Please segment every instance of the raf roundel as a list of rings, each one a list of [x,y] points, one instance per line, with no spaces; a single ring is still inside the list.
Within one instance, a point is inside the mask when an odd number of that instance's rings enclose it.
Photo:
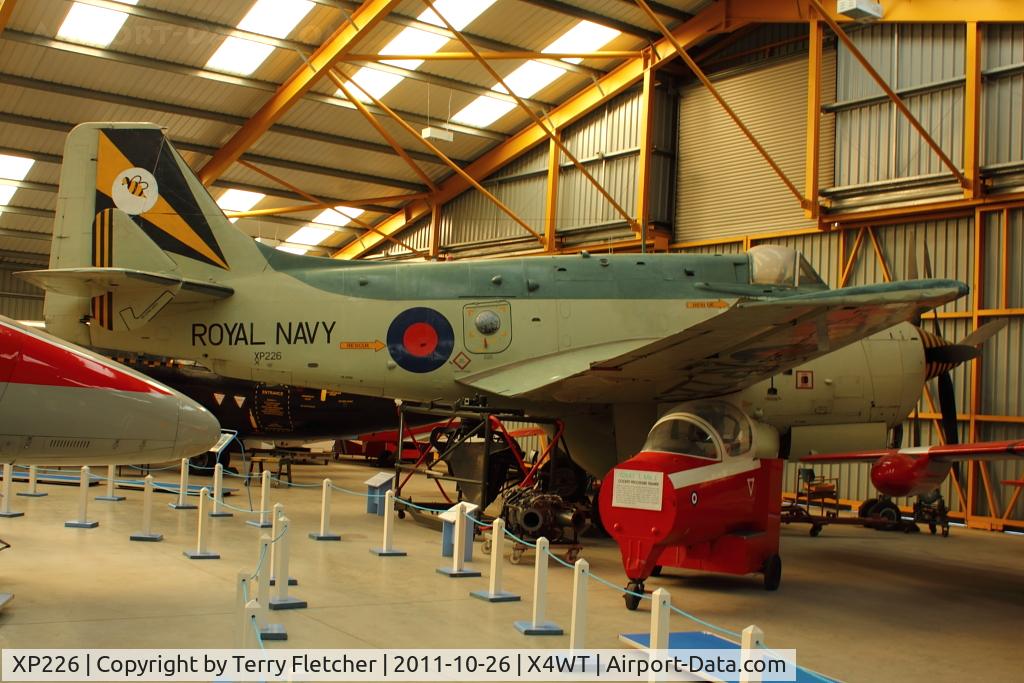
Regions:
[[[390,355],[399,366],[410,372],[425,373],[438,369],[447,362],[451,355],[454,345],[454,334],[452,326],[444,316],[436,310],[425,307],[416,307],[404,311],[395,317],[388,329],[387,338],[387,347]]]

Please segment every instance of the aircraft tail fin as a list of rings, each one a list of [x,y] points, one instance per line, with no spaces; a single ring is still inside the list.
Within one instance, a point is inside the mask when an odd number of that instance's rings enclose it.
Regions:
[[[38,272],[35,280],[49,287],[44,311],[48,326],[55,334],[87,344],[91,335],[84,322],[112,332],[131,330],[125,319],[139,324],[138,311],[158,311],[169,303],[195,302],[196,283],[230,292],[224,281],[265,268],[267,263],[254,241],[230,224],[219,207],[158,126],[146,123],[83,123],[67,135],[49,270],[65,273],[52,278]],[[88,287],[68,288],[68,283],[85,277],[66,273],[83,270],[108,269],[146,275],[148,279],[133,278],[131,287],[123,288],[125,277],[91,277]],[[98,282],[110,287],[104,292],[95,292]]]

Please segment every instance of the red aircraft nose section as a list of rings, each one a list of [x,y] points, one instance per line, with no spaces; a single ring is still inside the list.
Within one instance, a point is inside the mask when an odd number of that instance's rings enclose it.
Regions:
[[[891,455],[880,458],[872,465],[870,475],[873,485],[879,490],[891,496],[906,496],[914,489],[918,476],[915,459],[905,455]]]

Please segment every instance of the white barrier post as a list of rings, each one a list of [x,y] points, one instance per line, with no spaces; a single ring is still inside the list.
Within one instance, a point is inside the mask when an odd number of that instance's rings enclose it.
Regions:
[[[461,503],[454,506],[456,513],[454,524],[452,567],[437,568],[436,572],[454,578],[478,577],[482,575],[479,571],[465,568],[465,550],[468,518],[466,512],[466,506]]]
[[[207,559],[220,559],[220,554],[207,550],[208,536],[208,528],[207,511],[209,492],[208,488],[204,487],[200,490],[197,518],[197,542],[195,551],[184,551],[183,554],[190,559],[196,560]]]
[[[144,479],[142,526],[142,532],[130,535],[130,540],[134,541],[157,542],[161,541],[163,538],[162,534],[152,532],[151,528],[152,516],[153,482],[153,477],[150,473]]]
[[[189,488],[188,480],[189,462],[189,458],[181,458],[181,469],[179,483],[179,493],[177,501],[169,504],[169,508],[180,510],[196,509],[196,505],[187,502],[187,496]]]
[[[515,628],[525,635],[562,635],[564,632],[562,628],[551,622],[545,621],[549,540],[541,536],[536,543],[536,549],[532,619],[528,621],[524,620],[514,622]]]
[[[408,554],[404,551],[395,549],[392,544],[394,517],[395,519],[394,495],[393,491],[389,490],[385,492],[383,513],[384,519],[384,525],[382,547],[378,548],[371,548],[370,552],[379,556],[405,556]]]
[[[0,501],[0,517],[5,517],[10,518],[24,516],[23,512],[12,511],[10,508],[12,498],[13,466],[10,462],[3,465],[3,475],[2,498]]]
[[[656,651],[663,651],[668,649],[669,645],[671,604],[671,597],[669,592],[663,588],[658,588],[652,595],[651,622],[648,652],[651,659],[656,657]],[[659,680],[664,680],[664,675],[651,671],[648,677],[648,682],[653,683]]]
[[[277,560],[276,562],[277,549],[279,544],[278,540],[282,534],[281,521],[284,517],[284,507],[282,503],[276,503],[272,509],[272,520],[271,533],[272,543],[270,547],[269,563],[270,571],[270,585],[275,587],[277,575]],[[288,584],[294,586],[298,585],[297,579],[290,576],[288,578]]]
[[[491,560],[490,564],[489,591],[474,591],[469,594],[473,597],[490,602],[507,602],[518,601],[522,598],[519,595],[503,591],[501,585],[502,568],[504,560],[503,549],[505,538],[505,522],[500,518],[496,518],[492,524],[490,544]]]
[[[331,533],[329,529],[330,521],[332,484],[330,478],[324,478],[322,485],[322,497],[320,523],[319,532],[309,532],[309,538],[318,541],[341,541],[340,535]]]
[[[45,492],[40,492],[37,490],[38,476],[38,467],[35,465],[31,465],[28,469],[29,474],[28,479],[28,491],[23,492],[19,492],[15,495],[29,497],[43,497],[49,495]]]
[[[115,495],[114,491],[115,477],[115,465],[108,465],[106,481],[106,494],[102,496],[97,496],[95,500],[102,501],[117,502],[125,500],[124,496]]]
[[[248,520],[246,524],[260,528],[268,528],[272,527],[272,523],[270,519],[271,510],[267,507],[269,501],[270,491],[270,470],[264,470],[262,476],[260,502],[260,517],[256,520]]]
[[[269,623],[270,579],[271,572],[270,561],[270,547],[272,543],[271,537],[265,533],[260,536],[260,561],[257,577],[257,600],[259,607],[260,634],[263,640],[287,640],[287,633],[283,625]]]
[[[759,648],[763,646],[764,634],[762,630],[753,624],[743,629],[741,636],[741,663],[740,683],[760,683],[762,680],[761,674],[754,671],[747,671],[748,666],[742,663],[742,662],[759,660],[760,656],[756,653]],[[756,669],[756,667],[748,667],[751,669]]]
[[[574,650],[580,650],[585,648],[587,599],[587,591],[589,576],[589,563],[584,559],[578,559],[574,565],[572,612],[570,628],[569,649]]]
[[[260,640],[285,639],[286,638],[274,638],[270,637],[261,630],[258,623],[258,618],[261,608],[257,600],[254,599],[247,602],[242,611],[243,617],[242,623],[241,646],[244,649],[258,649],[260,646]]]
[[[232,517],[233,513],[222,509],[223,501],[223,464],[217,463],[214,469],[214,483],[213,508],[209,515],[211,517]]]
[[[252,630],[249,622],[247,618],[246,609],[249,602],[249,584],[250,576],[248,572],[243,570],[238,573],[236,580],[236,595],[235,600],[238,622],[242,626],[236,634],[236,647],[241,648],[246,648],[246,629]]]
[[[287,577],[289,569],[289,535],[290,521],[288,517],[281,515],[279,522],[280,535],[275,537],[274,545],[278,546],[274,558],[274,572],[276,576]],[[307,601],[288,596],[288,585],[294,585],[291,579],[284,581],[278,581],[276,587],[277,596],[270,600],[269,607],[272,610],[293,609],[306,608],[308,605]]]
[[[90,478],[90,471],[88,466],[81,467],[80,484],[79,519],[65,522],[65,527],[80,528],[95,528],[99,526],[99,521],[89,521],[87,518],[88,494],[88,489]]]

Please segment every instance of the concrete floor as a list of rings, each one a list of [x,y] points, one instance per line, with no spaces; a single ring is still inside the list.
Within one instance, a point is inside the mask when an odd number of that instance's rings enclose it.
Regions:
[[[776,594],[763,591],[759,578],[686,573],[649,580],[648,588],[667,587],[675,605],[733,631],[757,623],[771,647],[797,649],[798,663],[847,681],[896,681],[1023,680],[1017,649],[1024,606],[1024,537],[954,529],[949,538],[881,532],[852,527],[828,527],[819,538],[809,538],[805,526],[784,529],[782,586]],[[97,530],[65,529],[62,522],[77,517],[77,488],[41,485],[48,498],[15,497],[12,508],[27,512],[23,518],[0,519],[0,537],[13,545],[0,555],[0,589],[16,596],[0,614],[0,648],[234,648],[236,573],[256,567],[259,530],[244,524],[245,516],[214,520],[210,548],[223,556],[219,561],[189,561],[181,552],[194,546],[196,513],[168,509],[172,495],[155,495],[154,530],[165,535],[163,543],[128,542],[141,523],[141,492],[129,491],[123,503],[90,501],[89,517],[101,522]],[[310,541],[306,534],[319,526],[319,488],[272,489],[272,501],[283,503],[293,524],[291,573],[301,584],[291,592],[309,602],[309,609],[274,613],[288,630],[289,640],[270,648],[566,647],[568,637],[523,637],[511,625],[531,615],[532,554],[520,565],[505,564],[505,588],[525,596],[520,603],[488,604],[468,597],[469,591],[485,587],[489,559],[477,552],[473,566],[484,571],[483,579],[449,579],[434,572],[441,565],[438,532],[407,519],[396,524],[396,546],[409,552],[408,558],[378,558],[367,551],[380,542],[381,518],[365,515],[365,499],[334,493],[333,530],[344,535],[341,543]],[[616,591],[590,582],[587,646],[618,647],[618,633],[645,631],[649,625],[648,603],[629,613]],[[316,484],[327,475],[338,485],[356,488],[376,471],[352,462],[295,467],[296,483]],[[548,618],[568,630],[572,572],[551,564]],[[624,585],[617,547],[608,539],[591,539],[584,552],[595,574]],[[673,630],[701,630],[683,617],[673,614]],[[227,500],[240,508],[250,505],[244,487]],[[176,481],[176,472],[163,472],[157,480]],[[91,496],[103,495],[102,487],[92,487]],[[254,488],[252,506],[258,507],[258,488]]]

